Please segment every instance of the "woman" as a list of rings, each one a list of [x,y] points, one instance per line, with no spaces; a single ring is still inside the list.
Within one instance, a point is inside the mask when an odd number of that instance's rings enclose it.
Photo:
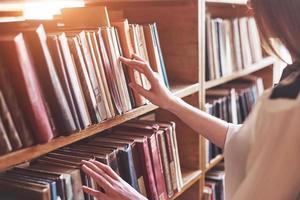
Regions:
[[[300,149],[300,122],[300,98],[298,94],[300,89],[300,65],[295,64],[300,62],[300,0],[251,0],[251,6],[265,45],[270,50],[274,50],[270,44],[269,38],[278,38],[290,52],[294,61],[293,65],[286,68],[281,82],[276,87],[265,92],[243,126],[233,125],[211,116],[187,104],[180,99],[173,96],[164,85],[160,83],[159,79],[147,63],[134,54],[133,59],[119,58],[124,64],[145,74],[151,84],[151,89],[148,91],[133,83],[130,84],[131,88],[145,97],[155,104],[175,114],[196,131],[201,131],[206,138],[220,147],[224,148],[226,177],[225,182],[225,196],[227,200],[280,200],[299,199],[300,183],[300,157],[298,153]],[[97,181],[103,188],[105,192],[93,190],[87,187],[83,187],[84,191],[102,200],[141,199],[146,199],[125,182],[108,167],[95,161],[84,161],[83,170]]]

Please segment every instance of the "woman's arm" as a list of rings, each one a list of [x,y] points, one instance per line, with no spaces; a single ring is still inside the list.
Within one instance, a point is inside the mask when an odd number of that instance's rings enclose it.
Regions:
[[[229,125],[228,123],[224,121],[210,115],[186,103],[181,99],[174,96],[165,86],[160,79],[158,75],[154,72],[152,70],[148,63],[136,55],[133,55],[134,60],[120,57],[120,61],[129,67],[138,71],[146,76],[149,81],[151,85],[151,90],[146,90],[140,86],[134,83],[130,83],[130,87],[137,92],[149,100],[154,104],[158,106],[171,112],[177,116],[189,126],[218,146],[223,148],[224,146],[226,135]]]

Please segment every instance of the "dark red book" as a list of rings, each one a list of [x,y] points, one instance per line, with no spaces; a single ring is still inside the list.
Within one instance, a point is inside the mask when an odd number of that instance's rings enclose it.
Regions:
[[[0,36],[0,52],[2,56],[2,61],[8,72],[11,81],[16,91],[17,98],[23,101],[20,101],[20,105],[27,119],[29,119],[30,123],[34,132],[34,137],[37,143],[43,143],[47,142],[53,138],[53,134],[49,119],[47,114],[46,107],[44,101],[34,68],[33,64],[32,59],[29,54],[22,34],[14,34],[16,35],[4,36]]]
[[[43,25],[38,25],[20,31],[25,34],[24,35],[28,48],[32,54],[33,61],[37,77],[41,87],[42,91],[42,95],[44,95],[44,100],[47,107],[49,107],[48,114],[49,120],[53,121],[52,129],[54,134],[63,135],[71,134],[77,130],[75,123],[73,119],[71,111],[61,84],[55,67],[47,44],[47,37]]]
[[[3,95],[9,111],[12,117],[14,123],[18,132],[24,148],[33,145],[34,143],[33,134],[32,136],[32,131],[28,125],[27,121],[29,120],[24,118],[24,114],[21,110],[16,94],[10,79],[9,78],[9,74],[7,74],[7,71],[4,66],[0,66],[0,90],[2,90]]]

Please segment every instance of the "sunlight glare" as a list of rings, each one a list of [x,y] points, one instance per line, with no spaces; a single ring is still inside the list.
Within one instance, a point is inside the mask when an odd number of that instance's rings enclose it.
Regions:
[[[29,0],[25,2],[24,7],[24,17],[27,19],[52,19],[54,15],[60,14],[60,9],[66,7],[80,7],[84,6],[84,4],[83,0],[43,0],[35,1],[31,0],[30,2]]]

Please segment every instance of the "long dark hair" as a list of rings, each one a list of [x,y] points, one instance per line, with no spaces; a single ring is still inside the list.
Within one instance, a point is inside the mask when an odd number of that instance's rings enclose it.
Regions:
[[[300,62],[300,0],[251,0],[250,4],[260,32],[264,46],[268,52],[270,49],[275,55],[279,56],[277,52],[271,43],[270,38],[277,38],[289,51],[291,55],[295,62]]]

